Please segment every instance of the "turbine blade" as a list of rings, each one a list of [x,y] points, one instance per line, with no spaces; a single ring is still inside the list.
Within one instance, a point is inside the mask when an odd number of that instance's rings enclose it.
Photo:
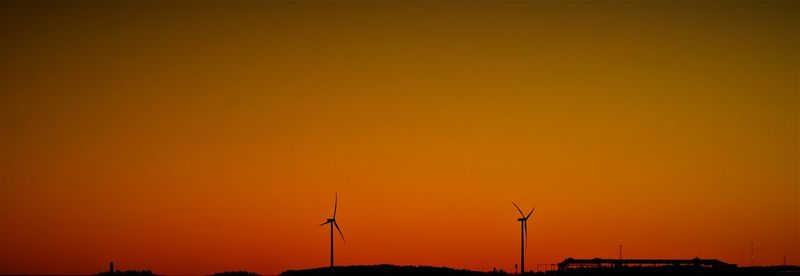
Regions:
[[[512,203],[518,211],[520,214],[520,215],[524,217],[524,214],[518,206],[513,202]]]
[[[342,232],[338,225],[339,224],[334,221],[333,223],[340,235],[344,243],[345,242],[346,242]]]
[[[338,193],[335,193],[335,203],[333,215],[333,219],[337,218],[336,217],[336,213],[338,202]]]
[[[525,216],[525,219],[527,219],[531,216],[535,209],[535,205],[532,210],[531,210],[527,216]]]
[[[320,226],[322,226],[330,223],[332,222],[328,221],[326,222],[319,225]]]

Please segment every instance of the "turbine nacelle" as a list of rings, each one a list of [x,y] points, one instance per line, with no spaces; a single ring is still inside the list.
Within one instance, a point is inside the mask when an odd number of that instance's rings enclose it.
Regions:
[[[512,203],[518,211],[519,212],[521,216],[518,220],[519,221],[526,221],[532,214],[535,210],[535,206],[526,216],[523,212],[516,204],[512,202]]]

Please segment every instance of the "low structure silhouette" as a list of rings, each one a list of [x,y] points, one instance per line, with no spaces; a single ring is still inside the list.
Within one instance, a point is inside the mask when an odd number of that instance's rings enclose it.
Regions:
[[[686,266],[712,268],[729,268],[736,267],[736,265],[730,264],[714,259],[702,259],[698,258],[690,259],[603,259],[599,258],[589,259],[578,259],[568,258],[557,265],[560,271],[581,268],[611,268],[634,267],[661,267],[670,266],[675,267]]]
[[[384,264],[380,265],[360,266],[342,266],[301,270],[291,270],[281,273],[280,276],[299,276],[322,275],[342,275],[355,276],[364,275],[399,276],[406,275],[429,276],[468,276],[491,275],[507,275],[506,273],[494,272],[480,272],[461,269],[456,269],[443,267],[421,266],[400,266]]]
[[[254,272],[242,271],[227,271],[223,272],[220,272],[212,274],[211,276],[260,276],[260,274]]]
[[[114,271],[108,271],[95,274],[95,275],[102,276],[154,276],[158,275],[149,270],[127,270],[123,271],[118,270]]]
[[[629,261],[626,265],[621,264],[617,266],[601,265],[574,266],[561,270],[553,270],[542,272],[525,272],[524,275],[537,276],[639,276],[643,275],[654,276],[743,276],[800,275],[800,266],[744,267],[738,267],[716,260],[701,260],[695,265],[694,259],[691,265],[685,263],[681,260],[622,260]],[[319,268],[300,270],[291,270],[283,272],[278,276],[327,276],[331,275],[362,276],[371,276],[375,275],[388,276],[505,276],[512,275],[507,272],[495,269],[488,272],[473,271],[464,269],[456,269],[444,267],[418,266],[400,266],[383,264],[385,265],[355,266],[343,266]],[[597,260],[608,261],[604,259],[566,259],[563,263],[582,263],[587,260]],[[679,261],[677,266],[674,261]],[[638,261],[642,261],[641,266]]]

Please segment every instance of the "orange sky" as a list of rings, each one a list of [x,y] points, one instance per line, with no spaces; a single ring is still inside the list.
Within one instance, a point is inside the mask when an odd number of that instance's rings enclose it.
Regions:
[[[754,240],[756,264],[779,264],[786,253],[790,263],[800,263],[799,235],[798,38],[798,2],[633,3],[477,2],[393,2],[291,3],[287,2],[33,3],[4,1],[0,6],[0,161],[0,273],[91,273],[103,270],[112,259],[120,269],[147,269],[166,274],[203,274],[238,269],[270,274],[285,270],[328,265],[328,228],[316,226],[331,214],[334,192],[339,192],[339,221],[348,243],[337,242],[337,264],[422,264],[473,269],[512,268],[519,258],[519,227],[511,200],[525,208],[538,207],[530,225],[527,268],[569,257],[617,257],[618,244],[624,244],[625,258],[717,258],[737,264]]]

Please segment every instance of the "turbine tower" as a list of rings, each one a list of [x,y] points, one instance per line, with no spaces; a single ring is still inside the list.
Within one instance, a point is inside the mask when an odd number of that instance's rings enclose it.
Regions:
[[[334,234],[333,230],[334,226],[335,226],[343,241],[345,241],[344,237],[336,221],[336,211],[338,203],[338,192],[335,196],[335,202],[334,206],[333,217],[328,219],[323,223],[319,225],[322,226],[330,223],[330,267],[334,267]]]
[[[520,274],[524,274],[525,270],[524,269],[524,262],[525,258],[524,257],[525,249],[527,246],[527,221],[534,211],[535,207],[526,215],[523,212],[516,204],[512,202],[512,203],[516,208],[519,212],[521,216],[518,220],[521,224],[521,255],[520,270]]]

